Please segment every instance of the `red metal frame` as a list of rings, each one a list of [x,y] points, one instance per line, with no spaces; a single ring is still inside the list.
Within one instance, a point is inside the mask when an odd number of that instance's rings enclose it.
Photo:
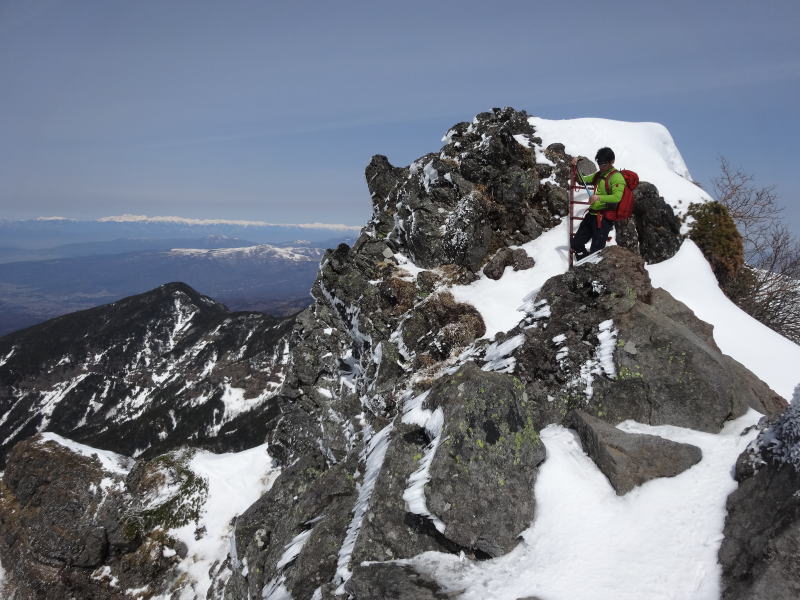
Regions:
[[[568,245],[569,269],[573,268],[573,255],[571,243],[574,235],[573,230],[573,221],[581,221],[584,216],[578,217],[574,216],[574,205],[589,205],[590,202],[575,201],[574,196],[574,192],[577,190],[585,190],[585,187],[577,185],[577,164],[572,167],[569,190],[569,208],[568,231]]]

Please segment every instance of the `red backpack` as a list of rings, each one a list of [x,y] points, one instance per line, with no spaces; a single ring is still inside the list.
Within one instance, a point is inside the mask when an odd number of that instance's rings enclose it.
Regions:
[[[604,209],[603,214],[608,220],[623,220],[628,218],[632,215],[634,206],[634,197],[633,190],[639,185],[639,178],[636,172],[628,170],[621,170],[619,171],[623,176],[626,183],[621,200],[617,205],[615,209]],[[610,188],[609,183],[610,177],[618,170],[613,170],[608,173],[604,179],[605,187],[607,193]]]

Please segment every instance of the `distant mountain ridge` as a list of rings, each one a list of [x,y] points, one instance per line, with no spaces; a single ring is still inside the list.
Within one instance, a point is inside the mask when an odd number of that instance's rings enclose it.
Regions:
[[[178,282],[112,304],[72,314],[0,338],[0,460],[12,444],[44,428],[99,447],[124,448],[124,452],[135,456],[172,449],[189,440],[214,440],[236,430],[236,418],[263,407],[282,381],[286,363],[284,348],[294,319],[279,319],[256,313],[231,312],[217,302]],[[264,436],[248,424],[247,431],[237,433],[233,442],[242,448]]]
[[[211,235],[200,238],[177,238],[163,239],[141,238],[124,238],[106,241],[97,241],[77,242],[41,248],[0,247],[0,263],[59,259],[86,256],[114,254],[151,250],[166,250],[178,247],[209,248],[244,247],[257,244],[248,240],[222,235]]]
[[[60,315],[115,301],[156,287],[169,281],[182,281],[236,310],[255,310],[280,316],[297,312],[310,303],[309,292],[325,249],[305,240],[286,245],[263,244],[243,246],[241,239],[212,237],[202,240],[205,246],[195,247],[181,244],[185,240],[170,240],[169,248],[109,254],[98,254],[37,261],[0,263],[0,335],[21,329]],[[214,242],[222,242],[226,247],[208,248]],[[158,241],[162,246],[167,240]]]

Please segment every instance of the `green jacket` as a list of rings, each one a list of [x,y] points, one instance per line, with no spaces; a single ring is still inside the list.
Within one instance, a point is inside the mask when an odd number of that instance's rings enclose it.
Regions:
[[[609,182],[610,190],[606,190],[605,181],[604,177],[613,167],[601,173],[601,176],[597,184],[596,194],[599,198],[598,202],[592,204],[590,207],[590,212],[597,212],[605,209],[614,208],[614,205],[618,204],[622,198],[626,183],[624,176],[618,171],[610,177]],[[585,183],[592,183],[595,174],[580,176]]]

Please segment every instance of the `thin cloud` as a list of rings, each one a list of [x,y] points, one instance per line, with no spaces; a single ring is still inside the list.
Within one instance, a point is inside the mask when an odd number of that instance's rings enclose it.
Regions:
[[[321,223],[317,222],[311,223],[288,224],[284,223],[273,223],[262,221],[219,219],[207,219],[187,218],[175,216],[155,216],[124,214],[123,215],[103,217],[95,220],[99,222],[113,222],[122,223],[139,222],[162,223],[174,223],[190,225],[229,225],[262,227],[266,226],[277,227],[293,227],[309,229],[322,229],[340,231],[359,231],[362,227],[342,224]]]

